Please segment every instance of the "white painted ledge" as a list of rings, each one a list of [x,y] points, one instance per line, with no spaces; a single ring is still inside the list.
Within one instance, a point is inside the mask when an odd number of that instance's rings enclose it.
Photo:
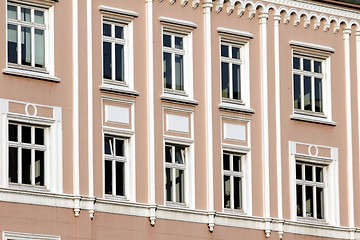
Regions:
[[[56,77],[50,75],[46,73],[38,72],[25,69],[9,68],[7,68],[3,70],[3,74],[18,76],[22,77],[31,78],[35,79],[48,81],[53,82],[60,82],[60,79]]]
[[[192,28],[193,29],[197,28],[197,25],[195,23],[188,21],[173,18],[165,17],[160,17],[159,19],[161,23],[176,25],[184,27]]]
[[[110,93],[121,95],[132,96],[136,97],[140,95],[138,91],[132,90],[128,88],[110,85],[105,84],[99,87],[100,91]]]
[[[256,112],[253,109],[249,108],[244,105],[240,104],[225,102],[221,102],[219,105],[219,109],[222,110],[224,110],[236,112],[248,114],[253,114]]]
[[[300,121],[309,122],[314,123],[327,125],[332,126],[336,126],[337,124],[336,122],[329,120],[328,119],[314,116],[303,115],[299,114],[294,114],[290,116],[290,119]]]
[[[194,106],[198,105],[198,101],[197,101],[186,96],[179,95],[173,94],[166,94],[166,93],[161,96],[161,100],[163,101],[175,103],[186,105],[190,105]]]

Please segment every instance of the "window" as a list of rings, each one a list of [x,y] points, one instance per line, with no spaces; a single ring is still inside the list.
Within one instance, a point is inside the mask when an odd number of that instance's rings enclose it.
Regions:
[[[165,166],[166,184],[165,182],[166,200],[167,202],[180,203],[185,203],[185,187],[186,161],[187,161],[186,157],[186,153],[187,149],[183,146],[171,145],[165,145]]]
[[[241,82],[241,78],[243,70],[242,71],[242,66],[243,50],[241,45],[237,45],[223,42],[221,44],[221,80],[222,98],[226,99],[230,99],[242,101],[241,88],[242,83]]]
[[[324,166],[304,163],[300,162],[296,162],[296,192],[297,216],[299,217],[315,219],[324,219],[324,196],[325,184],[324,180],[325,168]]]
[[[242,198],[243,194],[243,155],[240,155],[228,153],[223,153],[223,190],[224,204],[224,208],[231,209],[242,210],[243,208]]]
[[[126,150],[127,140],[125,139],[112,136],[105,135],[104,140],[104,154],[105,162],[104,166],[105,172],[104,177],[105,175],[105,194],[113,196],[126,196],[126,180],[127,182],[126,175],[127,161],[126,154]]]
[[[185,36],[168,32],[163,33],[163,70],[164,88],[179,91],[184,91],[184,57],[185,53],[184,46],[184,38]]]
[[[46,63],[47,49],[45,42],[47,38],[47,11],[41,8],[31,7],[22,5],[10,4],[7,5],[8,33],[8,62],[9,66],[22,66],[32,68],[43,71],[48,67]]]
[[[46,141],[47,143],[46,136],[47,128],[28,125],[15,123],[10,122],[8,126],[9,156],[8,154],[9,178],[9,183],[24,184],[34,186],[45,186],[45,164],[47,164],[46,154],[47,148]]]
[[[310,112],[323,114],[323,103],[324,99],[323,86],[324,78],[323,69],[324,61],[321,59],[315,58],[294,54],[293,59],[293,75],[294,97],[294,110],[310,111]]]

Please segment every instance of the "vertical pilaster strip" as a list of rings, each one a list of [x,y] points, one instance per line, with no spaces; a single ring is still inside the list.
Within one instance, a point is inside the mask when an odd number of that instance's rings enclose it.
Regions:
[[[88,106],[88,165],[89,197],[94,199],[94,189],[93,156],[93,92],[92,61],[93,60],[92,53],[92,0],[87,0],[87,72],[88,84],[87,82],[88,88],[87,100]],[[89,214],[90,218],[94,218],[94,201],[91,201],[91,205],[89,210]]]
[[[72,0],[72,12],[72,46],[73,76],[73,183],[74,205],[74,210],[75,216],[79,216],[80,212],[80,175],[79,168],[80,170],[79,153],[79,72],[78,65],[79,67],[78,45],[79,47],[78,40],[78,0]]]
[[[261,54],[260,58],[261,64],[261,92],[262,100],[261,98],[262,110],[262,149],[263,171],[263,182],[264,204],[263,208],[264,210],[264,215],[266,228],[265,231],[266,237],[270,237],[271,230],[270,227],[270,185],[269,162],[269,141],[268,118],[268,88],[267,49],[267,25],[268,13],[262,13],[259,15],[260,23],[260,44]]]
[[[153,227],[155,225],[156,217],[156,207],[155,203],[156,199],[155,184],[155,150],[154,117],[154,76],[153,37],[153,0],[146,0],[146,35],[147,39],[146,60],[147,69],[146,67],[148,98],[148,149],[148,191],[149,215],[150,223]]]
[[[211,31],[211,10],[213,5],[212,0],[206,0],[203,2],[204,20],[204,43],[205,65],[205,93],[206,109],[205,113],[206,129],[206,151],[207,173],[207,207],[209,219],[208,222],[209,231],[212,232],[214,229],[215,222],[214,221],[214,200],[213,165],[213,120],[212,122],[213,114],[212,109],[213,105],[212,98],[212,55],[211,48],[212,50]]]
[[[350,39],[351,29],[344,29],[343,34],[345,59],[344,60],[345,73],[346,103],[346,126],[347,148],[347,175],[348,197],[348,219],[350,228],[354,228],[354,208],[353,177],[353,165],[352,142],[352,133],[351,98],[351,86],[350,63]],[[351,236],[351,239],[354,239],[354,236]]]

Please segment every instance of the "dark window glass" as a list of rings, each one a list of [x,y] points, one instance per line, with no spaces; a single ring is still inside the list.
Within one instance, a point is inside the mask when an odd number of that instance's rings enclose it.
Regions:
[[[166,146],[165,149],[165,161],[169,163],[172,163],[172,147]]]
[[[324,195],[323,191],[324,192],[322,188],[316,188],[316,192],[317,206],[317,219],[324,219]]]
[[[313,187],[309,186],[306,186],[306,217],[314,217],[313,210]]]
[[[297,109],[301,109],[301,93],[300,76],[295,74],[294,74],[293,78],[294,92],[294,108]]]
[[[176,169],[175,171],[176,175],[175,178],[176,176],[176,202],[183,203],[185,202],[184,184],[184,172],[185,171]]]
[[[322,63],[317,61],[314,61],[314,72],[317,73],[322,73]]]
[[[175,58],[175,74],[176,90],[183,91],[184,89],[184,69],[183,56],[181,55],[177,55],[176,53]]]
[[[315,79],[315,84],[314,82],[315,88],[315,112],[323,112],[323,104],[322,87],[322,79],[316,78]]]
[[[103,26],[103,36],[106,36],[111,37],[111,25],[109,24],[104,23]]]
[[[24,21],[31,22],[31,20],[30,9],[26,8],[21,8],[21,20]]]
[[[233,171],[240,172],[241,172],[241,157],[239,156],[234,155],[233,158]]]
[[[17,39],[17,26],[15,25],[8,24],[8,46],[8,62],[11,63],[18,63],[18,58]]]
[[[104,148],[105,154],[110,155],[112,155],[112,148],[113,142],[113,138],[107,137],[105,137],[104,144]]]
[[[232,47],[232,58],[235,59],[240,59],[240,48],[236,47]]]
[[[300,71],[300,58],[294,57],[293,58],[293,68],[295,69],[299,69]]]
[[[226,170],[230,170],[230,156],[228,154],[224,154],[223,157],[223,169]]]
[[[28,27],[21,27],[21,64],[30,66],[31,64],[31,29]]]
[[[225,98],[229,98],[229,65],[228,63],[222,62],[221,65],[222,83],[222,97]]]
[[[120,196],[124,196],[125,195],[124,180],[124,163],[122,162],[116,162],[116,195]]]
[[[241,209],[242,207],[242,201],[241,197],[242,191],[242,181],[240,177],[234,177],[234,209]]]
[[[301,185],[297,185],[296,187],[297,201],[297,216],[303,217],[303,202],[302,187]]]
[[[231,195],[230,184],[230,176],[224,176],[224,207],[227,208],[231,208],[231,204],[230,201],[231,197],[230,193]]]
[[[172,169],[168,168],[166,168],[166,200],[168,201],[172,201]]]
[[[298,164],[296,164],[296,179],[302,180],[302,165]]]
[[[110,161],[105,161],[105,194],[112,194],[112,162]]]
[[[18,125],[10,124],[8,125],[9,137],[9,141],[12,141],[17,142],[18,140]]]
[[[42,145],[44,145],[44,129],[40,128],[35,128],[35,144]]]
[[[105,42],[103,42],[103,77],[107,79],[111,79],[112,77],[112,58],[111,47],[111,43]]]
[[[313,175],[312,171],[313,167],[311,166],[305,165],[305,180],[309,181],[313,181]]]
[[[43,30],[35,29],[35,67],[44,68],[45,66],[45,31]]]
[[[44,24],[44,13],[43,11],[35,10],[34,11],[34,17],[35,23],[42,24]]]
[[[240,86],[241,88],[240,79],[241,75],[240,74],[240,65],[234,64],[232,65],[233,77],[233,99],[241,100],[241,91]]]
[[[25,126],[20,127],[22,128],[21,135],[22,133],[22,142],[25,143],[31,143],[31,127]]]
[[[13,147],[9,147],[9,182],[18,183],[18,149]]]
[[[178,164],[184,164],[184,149],[179,147],[175,147],[175,163]]]
[[[307,59],[303,59],[303,70],[306,71],[311,71],[311,60]]]
[[[229,46],[223,45],[221,45],[221,56],[224,57],[229,57]]]
[[[17,17],[17,7],[15,6],[8,5],[7,8],[7,15],[8,19],[15,19],[16,21]]]
[[[29,149],[22,149],[22,183],[25,184],[31,184],[31,150]]]
[[[44,186],[44,152],[42,151],[35,151],[35,184],[37,185]]]
[[[316,182],[323,182],[323,168],[319,167],[316,167]]]
[[[171,36],[169,35],[164,34],[163,37],[163,46],[167,47],[171,47]]]
[[[115,26],[115,38],[125,39],[124,38],[124,28],[121,26]]]
[[[120,81],[124,81],[125,80],[124,75],[124,46],[119,44],[115,44],[115,79]]]
[[[175,37],[175,48],[179,49],[183,49],[183,38],[181,37]]]
[[[116,148],[116,156],[121,156],[121,157],[125,156],[124,141],[124,140],[117,139],[115,140]]]
[[[305,76],[304,77],[304,110],[307,110],[312,111],[312,101],[311,84],[311,77]]]
[[[163,53],[163,72],[164,84],[164,88],[172,89],[172,75],[171,58],[171,54],[169,53]]]

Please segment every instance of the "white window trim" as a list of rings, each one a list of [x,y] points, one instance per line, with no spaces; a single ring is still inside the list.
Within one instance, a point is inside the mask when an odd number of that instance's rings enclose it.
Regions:
[[[336,125],[336,123],[332,121],[332,110],[331,87],[331,56],[334,52],[334,49],[330,48],[330,47],[306,43],[294,41],[290,41],[289,43],[292,48],[291,62],[292,66],[291,76],[292,82],[292,105],[293,113],[289,118],[296,120],[311,122],[329,125]],[[323,75],[322,83],[323,85],[323,112],[319,113],[306,110],[300,110],[294,108],[294,85],[293,76],[294,72],[293,63],[293,57],[297,55],[304,56],[322,61]]]
[[[135,153],[135,136],[133,132],[124,132],[120,131],[120,132],[115,129],[108,128],[104,127],[103,129],[102,142],[102,170],[103,194],[103,198],[106,199],[120,201],[125,201],[136,202],[136,165],[135,158],[136,160]],[[105,148],[104,137],[107,136],[123,139],[124,140],[125,156],[126,160],[125,165],[125,196],[118,196],[105,194],[105,161],[104,146]]]
[[[8,63],[8,49],[6,46],[6,68],[2,70],[4,74],[26,77],[49,81],[56,82],[60,82],[60,79],[55,76],[54,48],[54,30],[55,26],[54,21],[54,1],[44,1],[42,2],[31,0],[28,2],[24,3],[24,1],[14,0],[6,2],[13,5],[23,6],[27,6],[31,8],[39,8],[44,10],[44,15],[46,28],[45,33],[45,69],[35,68],[27,66],[24,66],[20,64],[16,64]],[[8,38],[7,31],[6,32],[6,42]],[[6,22],[7,20],[7,10],[6,12]]]
[[[222,199],[222,211],[227,214],[236,215],[247,215],[252,216],[252,180],[251,153],[250,149],[239,147],[239,148],[232,146],[228,146],[224,144],[222,145],[221,166],[221,175],[222,181],[221,179],[222,185],[221,193]],[[242,155],[242,161],[241,159],[243,177],[242,178],[242,208],[241,210],[226,208],[224,206],[224,195],[223,197],[224,192],[223,163],[223,153],[238,155]]]
[[[290,162],[289,166],[290,194],[290,218],[292,221],[305,222],[309,224],[329,224],[333,226],[340,226],[340,217],[339,196],[339,192],[338,159],[338,148],[331,148],[331,158],[327,158],[321,157],[302,154],[298,154],[296,151],[296,142],[289,142],[289,158]],[[325,173],[324,176],[324,181],[326,184],[324,191],[324,219],[310,219],[302,217],[297,217],[296,204],[296,162],[299,161],[306,163],[311,163],[324,166]],[[328,148],[330,147],[322,146],[310,145],[308,146],[323,147]]]
[[[179,102],[188,100],[190,101],[194,101],[193,98],[193,37],[192,32],[197,26],[196,24],[188,21],[170,18],[164,17],[160,17],[159,19],[162,24],[161,40],[162,72],[163,74],[163,55],[164,51],[163,42],[163,35],[167,33],[181,36],[183,37],[184,63],[184,91],[180,91],[172,89],[168,89],[164,87],[164,83],[163,76],[161,77],[162,81],[162,85],[163,93],[162,98],[170,99],[174,98],[179,100]]]
[[[59,240],[62,238],[59,236],[48,235],[36,234],[23,233],[13,232],[3,231],[2,238],[4,240]]]
[[[225,28],[219,27],[217,30],[219,34],[219,55],[220,59],[219,64],[220,73],[219,77],[220,95],[221,102],[219,106],[222,109],[226,109],[234,111],[244,112],[251,113],[255,113],[250,107],[250,57],[249,50],[250,40],[254,37],[251,33]],[[237,100],[229,98],[223,98],[221,93],[222,85],[221,65],[222,61],[221,52],[221,46],[223,43],[232,45],[240,47],[241,65],[241,87],[241,100]]]
[[[62,115],[60,107],[52,107],[54,118],[52,119],[40,117],[17,114],[9,112],[9,100],[4,99],[0,99],[0,145],[0,149],[3,153],[0,157],[0,164],[2,171],[0,181],[0,187],[4,188],[29,190],[30,191],[45,191],[51,193],[56,193],[60,194],[63,193],[63,177],[62,154]],[[15,122],[24,123],[28,125],[39,125],[49,129],[47,138],[49,143],[47,147],[46,160],[48,160],[47,164],[45,164],[45,178],[46,188],[33,187],[21,184],[17,184],[9,183],[8,178],[8,150],[9,146],[8,137],[8,125],[10,121]]]
[[[136,12],[100,5],[99,9],[102,15],[101,32],[102,33],[103,23],[106,23],[118,25],[124,27],[124,66],[124,82],[108,79],[103,78],[103,48],[101,48],[101,53],[102,85],[100,88],[110,91],[118,92],[126,94],[134,91],[134,40],[133,36],[134,32],[133,29],[134,27],[133,20],[139,16]],[[103,46],[103,38],[105,37],[101,33],[101,42]],[[113,58],[115,55],[113,53]]]
[[[195,167],[195,163],[194,159],[195,155],[194,150],[194,145],[193,141],[185,141],[180,139],[172,138],[165,138],[163,146],[163,174],[164,204],[165,206],[183,208],[195,209],[195,173],[194,175]],[[167,145],[177,146],[175,145],[181,146],[185,148],[185,172],[184,170],[185,180],[184,189],[185,199],[184,203],[171,202],[167,201],[166,196],[166,165],[165,146]]]

